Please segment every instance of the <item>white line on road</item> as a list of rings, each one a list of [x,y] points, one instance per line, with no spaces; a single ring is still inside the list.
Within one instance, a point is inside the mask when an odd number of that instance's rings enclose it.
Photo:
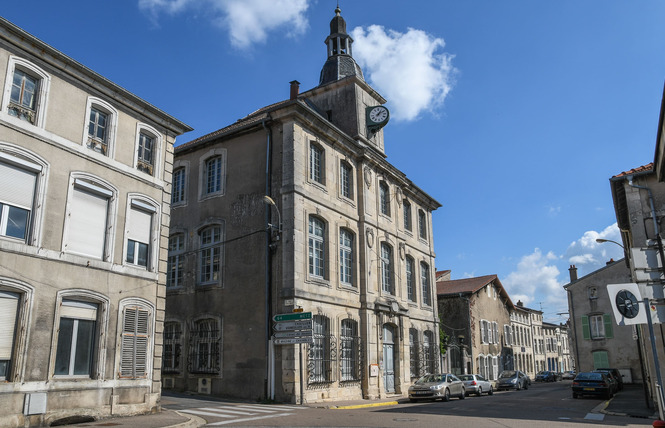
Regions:
[[[202,416],[209,416],[220,417],[233,418],[237,416],[232,415],[225,415],[218,413],[200,411],[196,409],[187,409],[185,410],[179,410],[180,412],[189,413]]]
[[[226,421],[222,421],[208,424],[205,426],[216,426],[228,424],[233,423],[243,422],[256,420],[265,419],[284,416],[289,416],[294,414],[292,413],[282,413],[284,414],[279,414],[260,416],[251,418],[237,419]]]

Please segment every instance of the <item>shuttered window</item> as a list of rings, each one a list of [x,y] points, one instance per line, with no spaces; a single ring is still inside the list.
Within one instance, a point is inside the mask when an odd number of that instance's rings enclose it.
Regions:
[[[108,190],[82,180],[76,179],[74,185],[70,202],[70,210],[68,214],[68,225],[65,249],[68,252],[104,260],[108,221],[108,206],[113,193]]]
[[[3,153],[0,157],[0,235],[19,239],[24,241],[28,240],[34,198],[37,175],[41,170],[41,166]]]
[[[143,378],[147,377],[150,336],[150,330],[151,312],[147,308],[139,306],[128,306],[124,308],[123,319],[123,326],[121,340],[121,357],[119,377],[124,378]]]
[[[594,351],[593,353],[592,351],[593,359],[594,369],[609,367],[610,366],[608,357],[608,353],[605,351]]]
[[[13,346],[15,334],[18,309],[19,298],[18,294],[0,291],[0,381],[8,378],[12,362]]]

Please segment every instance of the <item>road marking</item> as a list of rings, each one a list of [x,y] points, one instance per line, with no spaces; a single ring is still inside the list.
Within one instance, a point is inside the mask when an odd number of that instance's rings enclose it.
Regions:
[[[591,420],[603,421],[605,416],[604,414],[596,413],[588,413],[585,417],[584,419]]]
[[[236,417],[232,415],[225,415],[218,413],[207,412],[196,410],[198,409],[187,409],[185,410],[178,410],[185,413],[189,413],[197,415],[206,416],[222,417],[231,418]]]
[[[227,421],[223,421],[211,423],[210,423],[205,426],[216,426],[234,423],[250,421],[272,418],[284,416],[289,416],[294,414],[292,413],[281,413],[283,414],[279,414],[260,416],[251,418],[237,419]]]
[[[262,408],[256,408],[252,406],[234,406],[234,409],[240,409],[249,411],[253,412],[264,413],[274,413],[280,411],[278,410],[269,410]]]

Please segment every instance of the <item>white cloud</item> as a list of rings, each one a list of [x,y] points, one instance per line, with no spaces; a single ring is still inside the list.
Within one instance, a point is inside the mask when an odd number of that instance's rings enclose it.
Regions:
[[[541,303],[551,306],[559,306],[567,300],[561,284],[557,279],[560,273],[559,268],[554,264],[560,259],[551,252],[544,254],[537,247],[533,253],[522,257],[518,263],[517,270],[509,274],[506,278],[501,280],[515,304],[519,299],[527,306],[538,310]]]
[[[580,271],[578,276],[582,276],[601,268],[611,259],[617,260],[625,256],[621,247],[613,242],[601,243],[596,242],[597,239],[605,239],[621,243],[621,238],[620,233],[616,222],[599,232],[595,231],[588,231],[584,233],[582,237],[570,244],[564,256],[570,264],[574,264]]]
[[[139,0],[139,8],[150,16],[155,24],[161,14],[173,15],[191,9],[205,9],[206,14],[213,23],[228,31],[231,44],[238,49],[246,49],[255,44],[265,42],[269,33],[277,29],[287,29],[286,35],[292,36],[303,33],[309,24],[304,14],[308,8],[311,0]]]
[[[396,120],[414,121],[424,110],[432,112],[443,103],[451,89],[456,71],[452,64],[453,55],[441,51],[445,45],[443,39],[434,37],[420,30],[409,28],[405,34],[376,25],[365,28],[357,27],[350,33],[354,40],[353,55],[371,84],[391,102],[392,111],[391,116]]]

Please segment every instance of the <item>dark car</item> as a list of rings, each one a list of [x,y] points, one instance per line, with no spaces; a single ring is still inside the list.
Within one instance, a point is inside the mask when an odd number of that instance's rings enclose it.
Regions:
[[[577,398],[582,395],[598,395],[609,400],[613,395],[611,381],[605,373],[599,372],[580,372],[575,378],[572,383],[572,397]]]
[[[599,368],[594,371],[610,372],[616,379],[618,383],[618,391],[623,390],[623,379],[621,374],[618,369],[614,368]]]
[[[553,382],[555,381],[555,377],[553,372],[549,371],[542,371],[536,374],[535,381],[538,382]]]
[[[500,375],[496,382],[496,390],[512,389],[519,390],[523,389],[527,389],[530,384],[530,380],[526,374],[520,371],[510,370],[504,370]]]

